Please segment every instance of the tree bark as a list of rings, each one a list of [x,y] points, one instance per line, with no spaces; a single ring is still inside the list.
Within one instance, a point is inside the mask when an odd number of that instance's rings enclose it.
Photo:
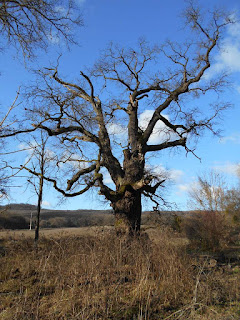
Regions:
[[[133,190],[127,190],[124,195],[121,199],[113,203],[112,206],[114,211],[115,219],[115,228],[118,235],[127,235],[132,236],[140,234],[141,218],[142,209],[141,200],[141,192]]]

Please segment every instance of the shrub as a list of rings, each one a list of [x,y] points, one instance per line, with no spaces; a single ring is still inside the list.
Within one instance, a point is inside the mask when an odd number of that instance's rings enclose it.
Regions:
[[[172,229],[175,231],[180,233],[182,231],[182,227],[183,219],[180,215],[174,214],[172,218],[171,225]]]
[[[184,228],[186,236],[190,240],[190,244],[192,248],[198,248],[203,251],[208,250],[213,251],[217,251],[221,249],[226,245],[228,238],[228,229],[224,217],[221,213],[212,211],[206,211],[202,212],[198,212],[193,214],[185,219],[184,224]]]
[[[224,207],[227,216],[234,225],[240,224],[240,190],[238,189],[231,189],[226,192],[225,203],[225,209]]]

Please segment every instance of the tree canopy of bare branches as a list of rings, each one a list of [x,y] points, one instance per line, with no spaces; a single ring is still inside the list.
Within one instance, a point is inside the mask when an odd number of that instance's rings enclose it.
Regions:
[[[76,25],[82,25],[82,20],[74,3],[74,1],[70,0],[63,1],[59,0],[55,1],[49,0],[0,0],[0,33],[3,39],[7,40],[9,45],[14,45],[22,51],[24,57],[29,58],[33,56],[33,53],[36,48],[46,49],[51,42],[56,43],[61,40],[65,40],[67,44],[74,42],[74,29]]]

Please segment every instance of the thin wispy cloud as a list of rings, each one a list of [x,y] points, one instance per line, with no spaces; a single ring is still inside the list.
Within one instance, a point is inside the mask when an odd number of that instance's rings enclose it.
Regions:
[[[121,137],[121,136],[123,137],[127,136],[127,128],[122,125],[119,123],[112,122],[113,123],[109,123],[107,126],[108,133],[111,135],[115,135]]]
[[[48,41],[53,45],[58,44],[60,43],[60,39],[58,35],[56,34],[58,33],[52,33],[48,35]]]
[[[229,25],[227,29],[227,34],[224,40],[223,40],[221,49],[214,59],[215,61],[210,69],[206,72],[205,77],[207,80],[215,76],[219,73],[224,71],[231,72],[240,72],[240,36],[239,38],[240,30],[240,25],[239,21]],[[233,20],[236,20],[233,15]]]
[[[178,185],[177,186],[178,192],[182,193],[183,192],[187,192],[191,189],[191,185],[189,184],[180,184]]]
[[[195,180],[187,183],[179,184],[175,187],[177,188],[176,194],[179,196],[183,196],[183,195],[188,193],[192,190],[197,188],[199,185],[197,181]]]
[[[45,207],[52,207],[52,205],[49,201],[43,200],[42,202],[42,206]]]
[[[90,164],[87,160],[82,157],[81,156],[80,154],[76,153],[72,153],[68,151],[66,151],[62,154],[61,161],[58,165],[60,168],[65,166],[63,165],[66,164],[66,163],[72,167],[74,169],[78,170],[83,169],[89,166]]]
[[[75,0],[77,4],[81,5],[85,4],[86,0]]]
[[[170,175],[170,179],[174,181],[175,182],[176,182],[180,181],[182,177],[184,174],[185,173],[181,170],[176,169],[172,169],[170,170],[169,171]]]
[[[222,164],[213,166],[213,170],[214,169],[218,171],[223,172],[223,173],[235,176],[238,176],[240,168],[240,162],[238,163],[234,163],[229,162]]]
[[[184,174],[184,172],[180,170],[176,169],[167,169],[161,164],[157,165],[146,165],[146,169],[153,173],[155,175],[161,178],[166,178],[174,182],[179,182]]]
[[[240,144],[240,133],[233,133],[232,135],[226,136],[220,139],[220,143],[224,144],[229,143]]]
[[[238,22],[231,24],[228,25],[228,32],[231,36],[235,37],[239,37],[240,31],[240,23]],[[233,20],[236,21],[237,21],[237,17],[234,15],[232,15]]]
[[[55,7],[55,11],[61,14],[67,14],[67,9],[63,6],[59,6],[61,5]]]

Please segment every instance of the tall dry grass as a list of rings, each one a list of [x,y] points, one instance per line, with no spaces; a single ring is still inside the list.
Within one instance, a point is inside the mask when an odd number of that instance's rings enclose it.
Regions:
[[[4,250],[0,259],[0,319],[27,319],[62,320],[85,319],[83,320],[106,319],[137,319],[208,319],[208,313],[211,319],[223,319],[215,307],[220,307],[225,304],[229,309],[231,304],[234,311],[231,319],[235,319],[236,306],[239,301],[239,291],[238,274],[233,272],[223,279],[218,270],[209,269],[209,260],[197,261],[187,254],[183,245],[175,239],[171,239],[168,231],[160,230],[154,234],[155,242],[145,235],[131,241],[117,237],[111,232],[99,233],[95,236],[83,236],[79,237],[67,236],[57,239],[42,239],[39,244],[38,251],[35,250],[32,240],[25,238],[18,241],[6,241]]]

